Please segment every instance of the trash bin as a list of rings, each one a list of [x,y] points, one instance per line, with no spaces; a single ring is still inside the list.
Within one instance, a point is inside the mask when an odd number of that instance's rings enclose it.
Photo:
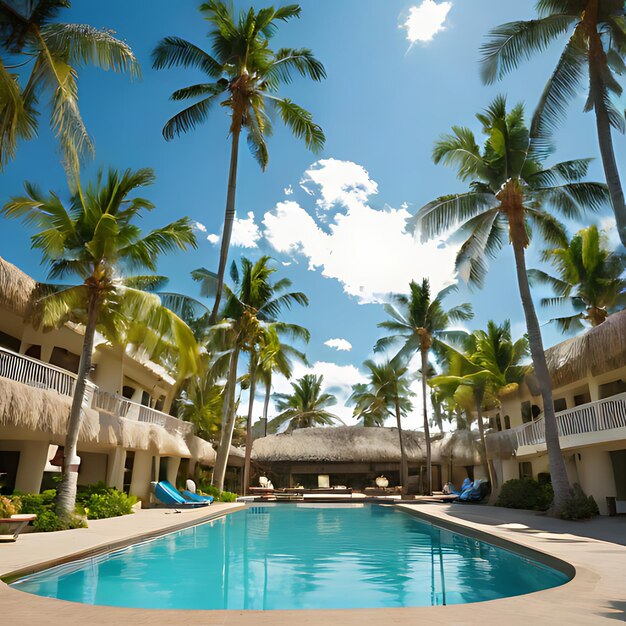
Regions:
[[[617,514],[616,497],[606,497],[606,502],[609,516],[616,516]]]

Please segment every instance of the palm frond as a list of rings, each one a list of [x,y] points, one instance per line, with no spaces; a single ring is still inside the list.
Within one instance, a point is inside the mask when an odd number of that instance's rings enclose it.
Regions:
[[[310,113],[287,98],[274,98],[275,103],[284,124],[289,127],[295,136],[304,139],[306,147],[315,152],[321,151],[325,143],[325,136],[320,126],[314,123]]]
[[[161,40],[152,53],[152,68],[159,69],[175,67],[195,68],[202,71],[211,78],[221,78],[223,70],[222,65],[210,55],[190,42],[178,37],[168,36]]]

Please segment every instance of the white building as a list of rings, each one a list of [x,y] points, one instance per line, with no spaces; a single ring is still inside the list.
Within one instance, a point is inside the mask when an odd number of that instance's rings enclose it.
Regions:
[[[560,444],[571,483],[579,483],[585,492],[594,497],[602,514],[609,514],[614,505],[618,513],[626,513],[626,310],[607,317],[605,322],[581,335],[567,340],[545,351],[552,380],[554,401],[560,437]],[[530,376],[516,394],[503,398],[500,414],[492,419],[493,432],[487,436],[487,450],[500,485],[507,480],[526,476],[536,478],[541,473],[548,473],[548,457],[546,449],[541,397],[533,380]]]
[[[176,393],[176,382],[160,365],[131,356],[101,340],[94,350],[91,383],[88,390],[90,407],[85,414],[78,445],[80,459],[79,484],[89,484],[101,481],[129,492],[147,503],[150,497],[150,480],[166,479],[174,483],[182,462],[212,465],[216,455],[210,444],[194,435],[192,425],[167,414]],[[0,258],[0,484],[5,491],[40,492],[47,471],[59,470],[48,463],[59,445],[63,445],[83,338],[82,327],[70,324],[50,332],[37,331],[28,321],[28,312],[36,282],[13,265]]]

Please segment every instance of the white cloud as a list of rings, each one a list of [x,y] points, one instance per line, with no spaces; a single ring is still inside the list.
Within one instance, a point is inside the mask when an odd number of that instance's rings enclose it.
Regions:
[[[283,190],[286,196],[289,196],[293,194],[294,192],[292,185],[289,185]]]
[[[253,248],[257,246],[257,242],[262,237],[258,226],[255,221],[255,217],[253,212],[249,211],[246,218],[235,218],[231,238],[231,245],[246,248]],[[217,234],[208,234],[207,239],[212,245],[216,245],[220,241],[221,236]]]
[[[604,217],[599,224],[599,229],[603,232],[606,237],[607,243],[611,250],[617,250],[621,245],[615,217]]]
[[[410,7],[407,19],[401,26],[406,29],[407,33],[406,38],[412,45],[419,41],[425,43],[431,41],[435,35],[445,29],[445,21],[449,11],[452,7],[452,2],[442,2],[438,3],[433,0],[423,0],[420,5]]]
[[[196,221],[195,223],[194,221],[192,228],[193,228],[203,233],[207,231],[207,229],[205,225],[201,223]]]
[[[398,209],[390,208],[374,209],[368,203],[368,197],[377,193],[377,185],[362,166],[349,162],[327,159],[314,164],[304,175],[303,184],[309,194],[316,197],[316,205],[329,209],[336,206],[336,211],[328,214],[329,225],[323,229],[313,216],[293,199],[279,202],[274,209],[263,216],[264,235],[271,246],[279,252],[307,257],[310,271],[320,270],[323,276],[338,280],[347,294],[357,297],[361,303],[382,302],[390,292],[406,293],[410,281],[429,276],[434,293],[454,281],[454,261],[458,247],[436,240],[421,244],[404,231],[406,221],[411,215],[405,208]]]
[[[327,346],[333,348],[339,351],[352,351],[352,344],[345,339],[341,338],[332,338],[323,343]]]

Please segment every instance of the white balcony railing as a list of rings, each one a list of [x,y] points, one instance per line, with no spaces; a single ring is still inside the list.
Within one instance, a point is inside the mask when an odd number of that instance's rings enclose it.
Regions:
[[[177,432],[182,435],[190,434],[193,430],[193,424],[180,420],[155,409],[131,401],[121,396],[98,390],[94,397],[93,407],[107,413],[128,419],[142,422],[155,424],[160,426],[171,432]]]
[[[34,387],[55,391],[61,395],[72,397],[76,382],[76,375],[61,368],[0,347],[0,377],[12,380]],[[88,380],[85,392],[85,405],[115,416],[147,423],[157,424],[170,432],[177,433],[184,436],[193,432],[193,425],[173,417],[155,409],[133,402],[115,394],[104,392]]]
[[[73,397],[77,377],[74,373],[27,356],[0,347],[0,376],[34,387],[55,391],[61,395]],[[89,405],[95,390],[95,385],[88,380],[85,391],[85,403]]]
[[[573,435],[597,432],[626,427],[626,392],[608,398],[583,405],[557,413],[556,417],[559,436],[564,437]],[[535,421],[524,425],[516,433],[518,447],[523,446],[539,445],[545,442],[545,419],[541,417]]]

